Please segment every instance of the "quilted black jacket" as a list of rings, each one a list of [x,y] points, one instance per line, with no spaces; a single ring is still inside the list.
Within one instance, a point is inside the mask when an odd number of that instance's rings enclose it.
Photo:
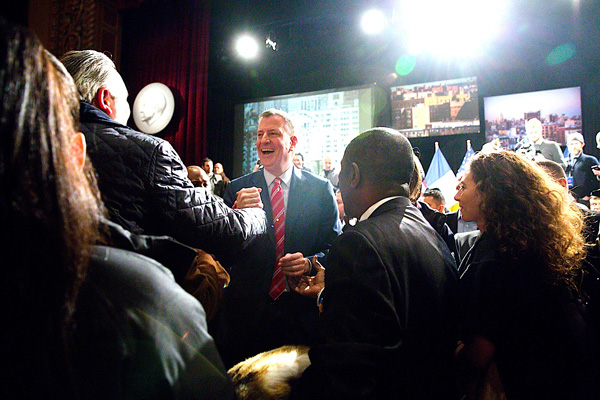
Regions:
[[[187,170],[176,151],[166,140],[138,132],[109,118],[105,113],[91,105],[81,102],[80,116],[81,130],[86,137],[88,154],[95,168],[101,193],[111,219],[132,232],[156,235],[170,235],[181,242],[224,258],[246,247],[256,236],[266,234],[266,219],[264,211],[256,209],[233,210],[224,204],[222,200],[199,187],[195,187],[187,177]]]

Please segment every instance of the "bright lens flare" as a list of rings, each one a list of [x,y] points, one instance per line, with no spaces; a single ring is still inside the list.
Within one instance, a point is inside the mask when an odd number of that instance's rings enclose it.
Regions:
[[[381,11],[374,9],[364,12],[361,21],[361,26],[364,32],[368,34],[377,34],[383,31],[385,27],[386,23],[386,19],[384,15]]]
[[[241,57],[245,59],[251,59],[256,57],[258,53],[258,48],[259,50],[258,44],[256,40],[249,36],[242,36],[237,40],[236,45],[236,50]]]
[[[574,56],[576,52],[576,48],[574,44],[570,43],[565,43],[554,48],[548,55],[546,59],[546,63],[550,65],[557,65],[562,63],[568,60]]]

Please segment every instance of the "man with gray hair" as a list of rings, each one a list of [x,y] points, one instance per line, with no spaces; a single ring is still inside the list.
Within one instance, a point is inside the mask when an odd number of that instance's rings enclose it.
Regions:
[[[105,54],[92,50],[66,52],[61,60],[75,81],[80,97],[80,127],[87,141],[87,151],[98,176],[98,182],[110,219],[132,232],[156,235],[169,235],[184,243],[216,255],[221,259],[234,257],[237,250],[243,250],[255,237],[266,234],[266,217],[261,209],[233,210],[203,188],[196,188],[188,178],[186,167],[170,143],[160,138],[138,132],[125,125],[130,115],[127,89],[113,62]]]
[[[542,159],[547,159],[558,163],[561,167],[566,168],[566,164],[559,146],[556,142],[543,138],[543,126],[541,121],[536,118],[531,118],[525,122],[525,128],[527,136],[530,142],[528,144],[520,143],[514,148],[517,152],[531,159],[537,160]],[[528,155],[531,151],[532,155]]]

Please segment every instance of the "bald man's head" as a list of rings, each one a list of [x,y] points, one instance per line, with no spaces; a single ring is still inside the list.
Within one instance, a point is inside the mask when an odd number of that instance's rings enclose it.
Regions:
[[[194,165],[187,167],[188,177],[196,187],[206,187],[208,183],[209,178],[207,174],[201,167]]]

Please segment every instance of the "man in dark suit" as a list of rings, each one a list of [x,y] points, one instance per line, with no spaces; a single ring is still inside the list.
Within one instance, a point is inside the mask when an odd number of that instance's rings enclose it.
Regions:
[[[457,342],[456,304],[455,295],[457,283],[456,264],[446,245],[409,199],[409,183],[414,166],[412,147],[407,139],[396,131],[386,128],[376,128],[359,135],[346,148],[342,163],[339,182],[347,216],[360,219],[354,227],[348,226],[334,242],[328,255],[326,272],[321,271],[313,278],[303,277],[296,290],[308,296],[320,293],[322,310],[320,320],[323,341],[309,350],[310,364],[292,391],[291,399],[450,399],[455,397],[452,362]]]
[[[588,205],[589,196],[592,191],[599,188],[599,181],[591,168],[598,167],[598,161],[595,157],[583,153],[583,149],[585,142],[582,134],[578,133],[574,133],[568,137],[568,141],[567,145],[569,149],[569,154],[568,165],[566,171],[567,175],[572,178],[571,192],[577,201]]]
[[[333,240],[342,231],[332,185],[326,180],[296,167],[291,163],[298,138],[294,135],[294,126],[288,114],[280,110],[270,109],[260,115],[256,146],[263,169],[231,181],[227,187],[224,197],[225,203],[235,208],[260,207],[266,211],[269,228],[269,238],[256,244],[230,268],[231,282],[225,293],[216,334],[216,338],[225,363],[230,365],[247,357],[286,344],[313,344],[318,330],[318,314],[313,301],[290,291],[285,280],[296,279],[311,272],[313,255],[324,256]],[[272,205],[271,198],[278,190],[276,184],[283,190],[283,209],[275,212],[283,216],[273,218],[273,212],[280,201],[274,200]],[[279,286],[284,292],[278,293],[273,286]],[[280,222],[284,222],[284,228],[278,229]],[[276,245],[283,239],[282,248]],[[283,238],[277,237],[283,230]]]

